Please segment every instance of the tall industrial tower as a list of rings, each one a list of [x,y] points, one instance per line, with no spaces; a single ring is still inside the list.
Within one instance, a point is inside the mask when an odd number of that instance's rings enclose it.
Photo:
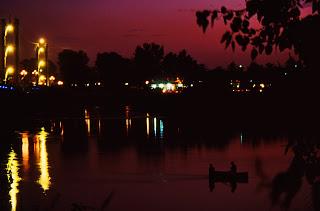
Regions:
[[[38,42],[37,44],[36,42],[36,50],[37,68],[38,81],[37,82],[38,85],[45,85],[49,86],[49,73],[48,52],[48,44],[44,38],[40,38]]]
[[[18,73],[19,69],[19,51],[20,47],[19,32],[19,19],[14,19],[8,18],[10,19],[1,19],[0,26],[0,83],[8,83],[13,84],[17,78]]]

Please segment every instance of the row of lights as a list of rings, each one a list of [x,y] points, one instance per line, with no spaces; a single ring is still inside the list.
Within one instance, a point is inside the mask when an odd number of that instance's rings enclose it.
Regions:
[[[8,76],[13,74],[14,72],[15,71],[13,66],[7,66],[7,58],[9,54],[13,54],[15,50],[15,49],[14,45],[10,44],[7,45],[7,37],[9,33],[13,33],[14,31],[14,26],[12,24],[8,24],[5,28],[5,32],[4,41],[5,47],[4,62],[5,74],[4,83],[7,83],[7,80]]]

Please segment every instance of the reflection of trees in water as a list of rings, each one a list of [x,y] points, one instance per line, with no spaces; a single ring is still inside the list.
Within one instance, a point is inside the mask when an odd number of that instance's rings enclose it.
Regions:
[[[302,187],[303,179],[305,176],[307,182],[312,188],[313,202],[313,206],[316,211],[320,210],[320,179],[319,181],[320,173],[320,158],[318,153],[319,151],[319,143],[316,139],[312,138],[302,138],[302,136],[296,136],[289,138],[288,143],[285,149],[285,154],[292,150],[294,155],[292,160],[287,170],[279,173],[270,181],[266,175],[263,171],[261,162],[258,158],[256,161],[256,171],[257,175],[261,180],[260,184],[258,184],[258,188],[265,187],[271,188],[270,195],[272,206],[280,205],[282,207],[287,210],[290,206],[294,198]]]
[[[61,145],[62,147],[62,151],[65,155],[72,154],[77,153],[75,154],[82,153],[86,153],[88,150],[88,136],[85,121],[80,119],[81,120],[63,120],[64,133],[63,134],[63,140]]]

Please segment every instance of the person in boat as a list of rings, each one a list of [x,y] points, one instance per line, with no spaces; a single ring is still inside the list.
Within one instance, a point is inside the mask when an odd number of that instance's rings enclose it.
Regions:
[[[237,172],[237,167],[233,161],[232,160],[230,170],[231,174],[236,174]]]

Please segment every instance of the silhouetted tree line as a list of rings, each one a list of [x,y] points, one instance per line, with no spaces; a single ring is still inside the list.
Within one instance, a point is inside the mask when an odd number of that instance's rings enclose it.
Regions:
[[[63,50],[58,57],[58,62],[62,78],[67,85],[76,84],[81,86],[87,83],[100,81],[106,87],[120,87],[127,83],[135,85],[143,84],[146,80],[161,79],[172,79],[176,77],[180,77],[186,80],[190,80],[199,77],[205,69],[204,65],[199,64],[186,50],[183,50],[177,54],[172,52],[165,54],[163,46],[153,43],[145,43],[136,47],[133,57],[129,59],[115,52],[108,52],[98,53],[96,59],[94,67],[89,67],[89,59],[86,53],[83,51]]]
[[[196,13],[197,23],[205,33],[211,21],[212,28],[217,20],[222,20],[227,27],[226,32],[222,35],[221,42],[227,48],[231,47],[234,52],[238,47],[243,51],[250,50],[253,63],[258,55],[265,54],[270,55],[277,50],[281,52],[287,50],[294,52],[305,67],[307,71],[302,74],[297,74],[292,78],[292,84],[299,83],[302,89],[309,91],[317,89],[317,80],[320,75],[319,70],[318,52],[320,48],[320,30],[318,29],[320,24],[320,0],[246,0],[244,8],[238,9],[230,9],[223,6],[219,9],[198,11]],[[306,7],[311,7],[312,11],[306,15],[306,10],[302,12]],[[258,24],[254,23],[256,20]]]

